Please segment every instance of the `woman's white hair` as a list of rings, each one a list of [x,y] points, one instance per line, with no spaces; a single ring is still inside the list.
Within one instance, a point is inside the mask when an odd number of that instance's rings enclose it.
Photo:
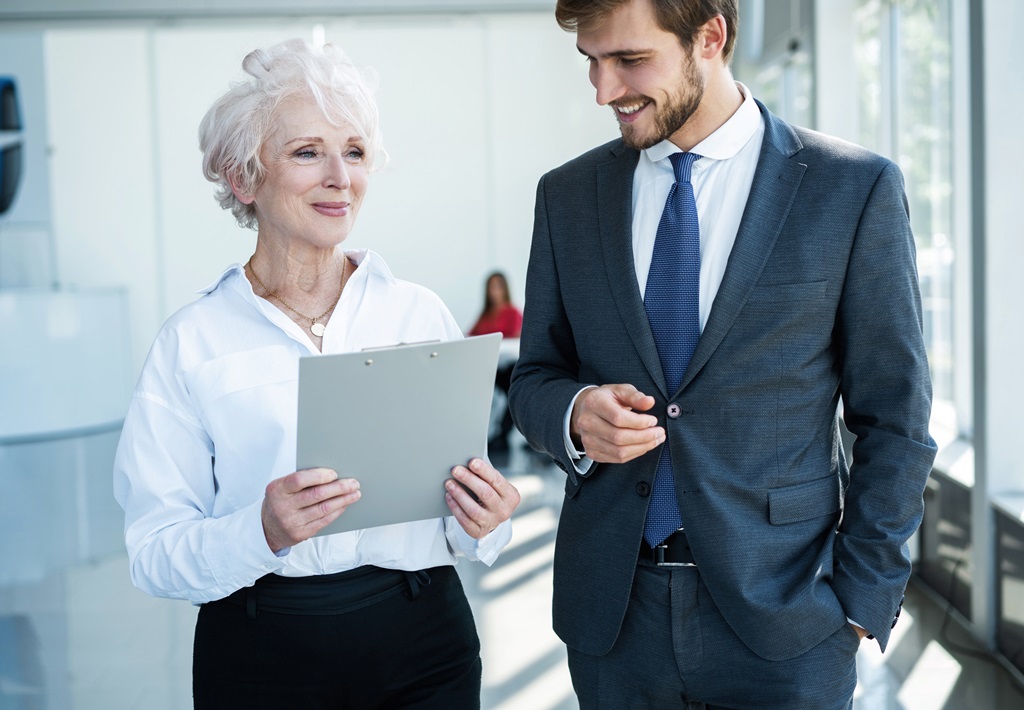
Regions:
[[[240,202],[232,191],[231,181],[245,194],[254,194],[264,179],[265,168],[260,159],[261,148],[272,130],[275,109],[285,100],[296,95],[312,98],[333,125],[351,124],[363,139],[367,163],[372,170],[383,166],[387,160],[379,127],[379,118],[370,78],[354,66],[342,50],[330,44],[318,48],[306,40],[292,39],[266,49],[258,49],[248,54],[241,64],[249,78],[234,84],[207,112],[199,126],[199,142],[203,157],[203,172],[205,177],[219,186],[215,198],[224,209],[230,209],[241,226],[255,229],[257,225],[255,207]]]

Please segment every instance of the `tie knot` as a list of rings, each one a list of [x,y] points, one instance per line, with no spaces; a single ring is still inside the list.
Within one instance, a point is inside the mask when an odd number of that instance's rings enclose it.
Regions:
[[[693,163],[702,157],[698,154],[686,152],[679,152],[669,156],[674,170],[676,182],[681,183],[690,182],[691,170]]]

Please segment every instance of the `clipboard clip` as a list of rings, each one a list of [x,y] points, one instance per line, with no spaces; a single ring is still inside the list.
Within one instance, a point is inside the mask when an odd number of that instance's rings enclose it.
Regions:
[[[395,345],[382,346],[378,346],[363,348],[361,352],[370,352],[391,349],[398,347],[414,346],[433,343],[437,343],[442,342],[438,339],[430,340],[411,342],[402,342]],[[372,358],[365,360],[365,366],[371,366],[375,363]],[[430,353],[430,358],[433,359],[438,357],[439,353],[435,351]]]

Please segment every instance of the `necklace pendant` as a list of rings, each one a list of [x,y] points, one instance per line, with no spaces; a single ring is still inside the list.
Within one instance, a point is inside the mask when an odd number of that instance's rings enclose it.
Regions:
[[[318,322],[314,322],[310,327],[312,334],[318,337],[322,337],[324,334],[326,329],[324,324]]]

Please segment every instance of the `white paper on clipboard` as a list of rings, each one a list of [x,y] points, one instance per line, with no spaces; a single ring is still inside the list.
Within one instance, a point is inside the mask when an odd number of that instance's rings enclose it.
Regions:
[[[475,456],[486,460],[489,419],[501,334],[493,334],[457,340],[406,345],[362,351],[300,358],[296,470],[314,467],[333,468],[341,476],[359,479],[362,498],[317,535],[322,535],[451,515],[444,498],[444,485],[454,465],[464,465]]]

